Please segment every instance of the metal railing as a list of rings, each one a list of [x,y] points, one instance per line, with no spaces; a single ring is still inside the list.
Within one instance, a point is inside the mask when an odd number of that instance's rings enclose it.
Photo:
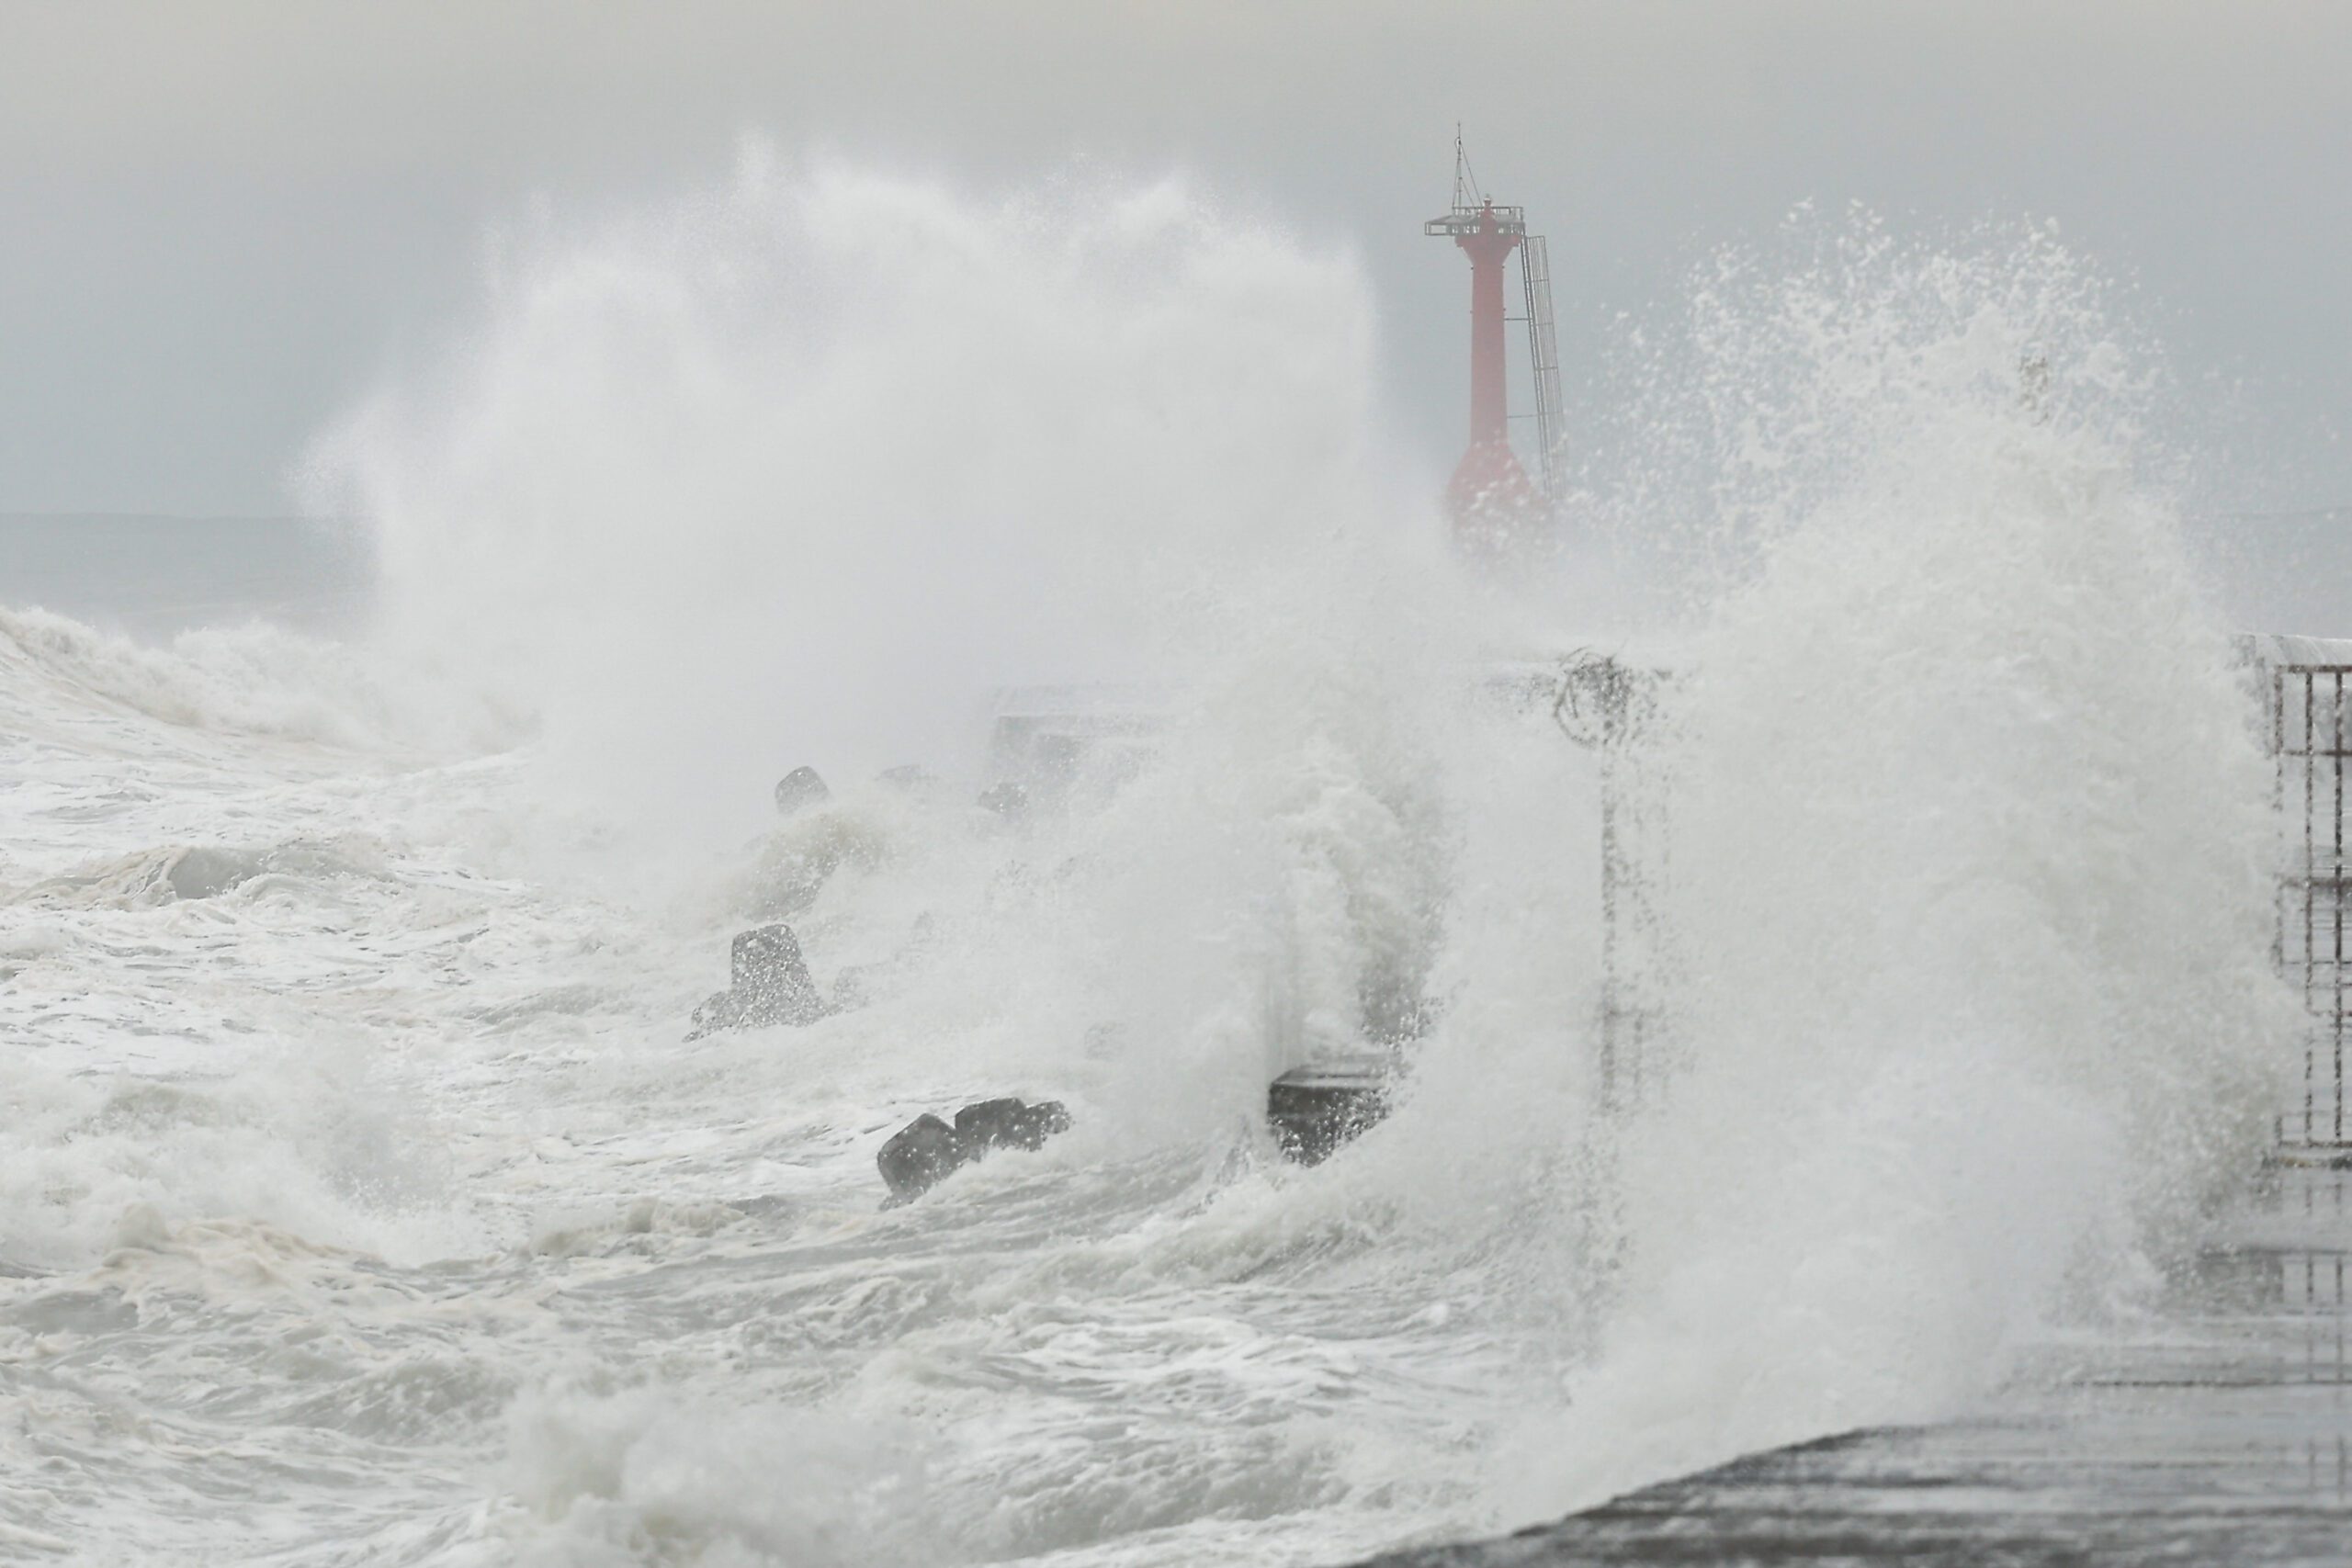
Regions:
[[[2352,1108],[2346,1080],[2347,1037],[2352,1032],[2352,640],[2248,636],[2238,642],[2250,681],[2267,702],[2278,849],[2274,964],[2301,997],[2305,1016],[2294,1096],[2275,1119],[2279,1156],[2286,1164],[2352,1167]],[[1661,919],[1668,840],[1664,783],[1646,753],[1668,676],[1581,652],[1562,661],[1555,675],[1554,717],[1571,738],[1598,753],[1600,801],[1602,993],[1597,1087],[1606,1106],[1638,1102],[1664,1041],[1669,962]]]
[[[2280,1149],[2289,1155],[2340,1160],[2352,1154],[2346,1136],[2346,1068],[2347,968],[2346,946],[2348,881],[2346,834],[2347,732],[2346,694],[2352,661],[2269,663],[2267,667],[2276,802],[2281,843],[2275,958],[2280,971],[2300,990],[2308,1020],[2302,1044],[2301,1103],[2278,1118]]]

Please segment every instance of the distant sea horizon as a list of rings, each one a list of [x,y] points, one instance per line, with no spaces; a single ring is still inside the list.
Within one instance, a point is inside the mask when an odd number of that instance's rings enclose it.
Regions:
[[[178,515],[152,513],[0,511],[0,607],[15,610],[36,607],[144,639],[164,638],[195,627],[263,618],[314,633],[349,630],[367,609],[373,574],[373,547],[363,526],[350,520],[296,516]]]

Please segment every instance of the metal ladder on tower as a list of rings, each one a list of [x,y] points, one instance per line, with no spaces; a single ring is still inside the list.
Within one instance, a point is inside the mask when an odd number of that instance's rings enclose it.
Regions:
[[[1562,428],[1562,395],[1546,239],[1539,235],[1527,235],[1520,246],[1522,288],[1529,340],[1540,463],[1540,486],[1546,501],[1555,506],[1563,500],[1567,477],[1560,446],[1565,434]]]

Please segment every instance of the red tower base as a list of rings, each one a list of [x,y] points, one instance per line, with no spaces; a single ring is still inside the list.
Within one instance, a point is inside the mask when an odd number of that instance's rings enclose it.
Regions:
[[[1465,451],[1447,488],[1447,507],[1460,542],[1487,546],[1498,542],[1540,511],[1538,495],[1506,439],[1476,442]]]

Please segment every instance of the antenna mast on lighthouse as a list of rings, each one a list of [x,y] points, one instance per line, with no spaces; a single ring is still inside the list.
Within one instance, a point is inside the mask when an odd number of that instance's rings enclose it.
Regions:
[[[1566,482],[1559,453],[1560,386],[1545,240],[1528,233],[1522,207],[1498,206],[1479,188],[1457,127],[1453,199],[1449,212],[1424,224],[1424,234],[1452,238],[1470,259],[1472,269],[1471,393],[1469,443],[1447,489],[1448,508],[1459,535],[1466,539],[1489,538],[1557,503]],[[1533,386],[1541,490],[1531,483],[1510,443],[1504,287],[1504,263],[1518,253]]]

